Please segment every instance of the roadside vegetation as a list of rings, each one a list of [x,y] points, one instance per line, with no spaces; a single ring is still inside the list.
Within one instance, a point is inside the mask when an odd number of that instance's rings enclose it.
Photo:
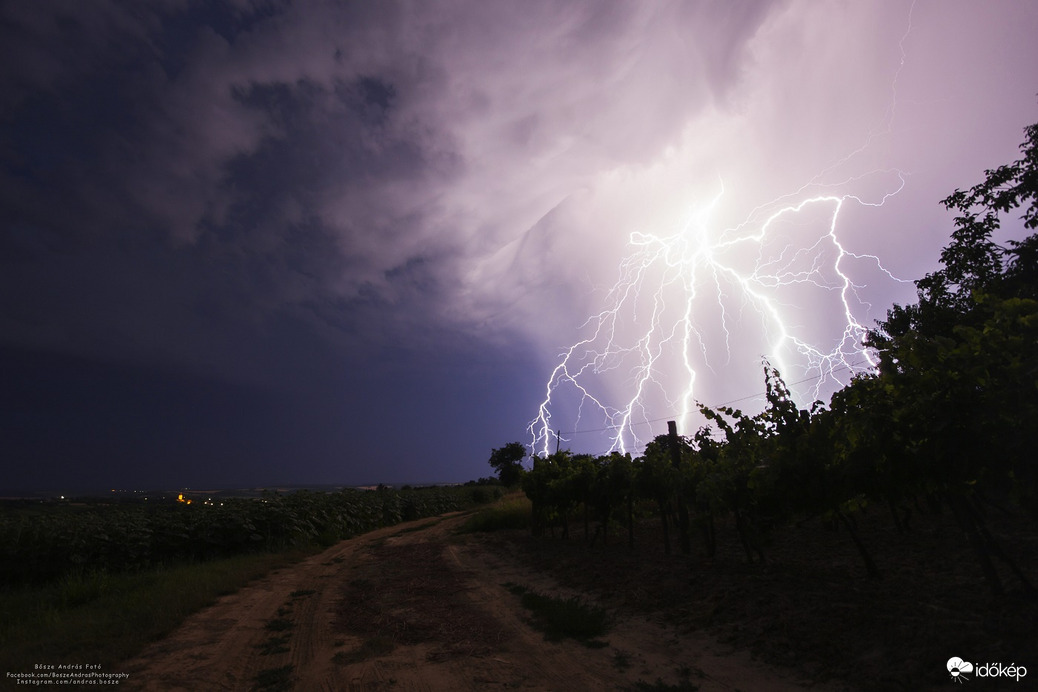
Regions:
[[[828,402],[799,408],[777,369],[763,361],[765,410],[753,416],[731,406],[700,407],[708,424],[690,436],[659,435],[637,459],[628,454],[582,455],[565,450],[532,459],[532,468],[517,470],[511,444],[494,452],[490,464],[517,481],[531,502],[531,545],[541,542],[544,567],[569,583],[663,611],[676,622],[692,626],[731,627],[730,640],[779,662],[814,660],[811,676],[872,675],[885,683],[940,672],[944,649],[969,650],[976,659],[1009,660],[1034,650],[1038,636],[1038,472],[1034,460],[1038,427],[1038,232],[1038,125],[1028,126],[1021,160],[985,172],[985,181],[966,191],[958,190],[942,202],[955,215],[950,244],[941,252],[939,268],[917,282],[917,303],[893,306],[866,338],[876,368],[856,376]],[[1019,241],[996,239],[1004,222],[1033,233]],[[582,533],[587,551],[542,537],[568,538]],[[644,559],[658,549],[664,562]],[[660,589],[659,598],[647,593],[649,583]],[[618,557],[622,544],[631,558]]]
[[[396,490],[383,487],[373,491],[349,490],[331,493],[299,492],[284,494],[268,492],[259,498],[228,498],[218,502],[190,501],[182,496],[179,503],[114,503],[88,499],[74,505],[67,502],[2,506],[0,516],[0,586],[48,583],[70,575],[105,569],[109,573],[131,572],[155,567],[198,562],[257,552],[279,552],[312,545],[329,546],[343,539],[381,527],[468,508],[481,501],[496,499],[499,488],[471,487],[438,487]]]
[[[566,638],[573,638],[592,648],[600,648],[609,645],[595,638],[608,632],[610,625],[608,616],[605,610],[578,597],[564,598],[544,595],[530,590],[524,586],[510,583],[504,585],[510,592],[520,597],[522,605],[534,615],[534,623],[537,628],[544,632],[546,640],[555,641]]]
[[[478,510],[467,519],[460,529],[462,533],[481,532],[490,532],[502,530],[527,529],[531,526],[532,514],[532,505],[528,497],[519,492],[513,492],[494,503]]]
[[[627,454],[580,455],[564,449],[522,468],[523,448],[515,442],[491,453],[501,484],[484,481],[466,487],[286,494],[212,502],[7,506],[0,515],[0,670],[23,671],[42,661],[88,661],[108,668],[174,628],[185,616],[269,571],[365,531],[499,500],[466,520],[463,532],[504,532],[500,549],[523,554],[573,587],[603,593],[611,612],[629,607],[654,609],[678,625],[726,630],[726,640],[779,663],[799,661],[813,679],[863,677],[885,686],[925,680],[952,652],[985,660],[1016,660],[1038,640],[1038,474],[1033,460],[1038,424],[1038,232],[1018,242],[993,240],[1005,214],[1018,213],[1026,230],[1038,230],[1038,129],[1029,126],[1021,160],[986,172],[986,181],[943,201],[958,216],[939,268],[917,282],[918,303],[893,307],[867,338],[878,367],[856,377],[827,404],[798,408],[777,369],[763,362],[766,408],[753,416],[728,406],[700,408],[709,424],[691,436],[660,435],[636,459]],[[435,544],[397,545],[375,542],[346,592],[340,628],[360,642],[338,662],[361,661],[400,644],[438,642],[431,661],[485,654],[509,636],[463,599],[464,575],[452,570]],[[609,625],[604,612],[579,599],[558,600],[512,586],[550,637],[571,636],[593,645]],[[283,652],[291,636],[290,606],[268,625],[270,654]],[[258,690],[290,686],[292,669],[271,667],[255,680]],[[433,583],[423,571],[431,566],[444,577]],[[523,490],[503,497],[502,484]],[[509,530],[521,529],[523,542],[509,537]]]
[[[1038,234],[999,245],[993,237],[1006,213],[1017,212],[1025,229],[1038,229],[1038,124],[1028,128],[1021,161],[989,171],[984,182],[967,191],[956,191],[942,203],[957,215],[951,243],[941,252],[941,267],[917,282],[918,303],[893,307],[869,334],[866,343],[878,367],[855,377],[826,404],[799,409],[777,369],[764,360],[765,409],[752,416],[730,406],[699,407],[708,424],[689,437],[670,434],[657,436],[637,459],[628,454],[576,455],[566,450],[533,459],[532,470],[517,473],[512,444],[493,452],[489,463],[505,478],[518,480],[532,504],[532,532],[569,535],[572,520],[582,522],[585,540],[607,542],[611,532],[623,532],[629,545],[634,545],[635,512],[650,504],[658,518],[666,553],[674,543],[683,554],[691,554],[694,541],[708,559],[717,553],[719,523],[730,524],[748,563],[766,564],[773,533],[816,519],[842,529],[859,556],[863,572],[871,579],[883,578],[881,546],[860,530],[859,516],[869,507],[888,512],[898,532],[906,534],[919,514],[948,512],[963,535],[993,598],[1017,590],[1033,600],[1038,594],[1031,577],[992,528],[992,513],[1032,524],[1038,517],[1038,479],[1033,458],[1038,427]]]
[[[120,574],[99,570],[67,575],[60,580],[44,586],[16,586],[0,590],[0,671],[29,672],[35,663],[88,662],[101,665],[103,670],[112,671],[115,664],[136,654],[143,644],[165,636],[190,614],[214,602],[219,596],[234,592],[249,582],[266,574],[272,569],[291,564],[318,550],[313,548],[276,554],[264,553],[238,556],[214,561]]]
[[[96,502],[73,506],[61,503],[6,506],[0,518],[0,670],[26,672],[39,662],[88,662],[108,668],[138,652],[144,644],[167,635],[187,616],[270,571],[321,551],[340,540],[384,526],[472,507],[475,489],[481,499],[495,499],[501,488],[484,486],[319,493],[267,494],[257,499],[224,499],[223,504],[179,503],[149,508],[144,503],[122,504]],[[272,640],[279,634],[277,621],[272,626]]]

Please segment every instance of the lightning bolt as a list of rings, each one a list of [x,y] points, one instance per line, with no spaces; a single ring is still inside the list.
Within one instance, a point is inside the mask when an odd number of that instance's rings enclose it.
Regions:
[[[740,224],[717,231],[710,220],[725,195],[724,182],[709,201],[688,211],[684,225],[669,235],[632,231],[628,244],[630,252],[620,263],[618,278],[605,297],[604,308],[580,325],[586,336],[562,351],[545,387],[545,395],[528,427],[531,452],[549,455],[552,442],[568,441],[553,425],[553,410],[575,403],[574,432],[605,432],[609,451],[627,452],[645,445],[635,426],[675,417],[686,430],[692,414],[697,413],[697,386],[703,371],[713,373],[733,360],[733,344],[752,340],[782,373],[794,372],[794,364],[807,376],[802,382],[814,382],[807,393],[814,400],[826,386],[842,386],[852,373],[875,365],[875,358],[862,344],[867,331],[858,315],[872,308],[859,292],[865,286],[852,280],[850,264],[869,262],[891,281],[908,284],[888,271],[877,256],[850,252],[837,227],[846,206],[879,207],[905,187],[906,175],[898,169],[878,171],[827,185],[820,182],[869,148],[875,136],[890,133],[896,114],[898,81],[905,66],[916,0],[912,0],[907,13],[906,28],[898,43],[899,61],[891,80],[890,97],[879,132],[870,132],[862,144],[794,191],[753,209]],[[837,296],[836,306],[826,317],[840,323],[839,334],[825,345],[797,315],[797,304],[820,302],[810,294]],[[883,192],[873,197],[847,191],[877,175],[886,178]],[[583,419],[596,418],[600,427],[580,430]],[[747,324],[746,312],[756,317],[756,325]],[[620,379],[619,386],[608,387],[609,380]]]
[[[605,425],[589,432],[607,432],[611,451],[625,452],[644,444],[635,429],[662,411],[685,424],[697,410],[697,383],[703,370],[713,372],[731,362],[734,342],[744,340],[747,328],[754,332],[768,359],[783,372],[792,372],[794,363],[812,376],[814,398],[826,384],[843,382],[837,373],[875,364],[872,356],[861,344],[867,330],[857,315],[869,309],[848,266],[865,261],[894,281],[902,281],[887,270],[877,256],[851,252],[837,230],[842,211],[850,204],[876,208],[905,188],[905,174],[892,168],[824,187],[814,181],[783,197],[754,209],[741,224],[717,231],[711,220],[726,191],[722,180],[713,198],[689,211],[682,227],[667,235],[637,231],[629,234],[629,254],[620,262],[618,278],[605,297],[605,308],[589,317],[580,328],[587,335],[562,351],[547,383],[537,416],[529,425],[532,451],[549,455],[551,443],[562,441],[553,426],[553,411],[561,397],[576,401],[576,426],[591,416]],[[834,317],[841,327],[835,339],[821,346],[797,313],[798,303],[817,301],[811,293],[837,297]],[[874,198],[842,191],[876,175],[888,179],[883,191]],[[602,385],[604,380],[620,378],[619,394]]]

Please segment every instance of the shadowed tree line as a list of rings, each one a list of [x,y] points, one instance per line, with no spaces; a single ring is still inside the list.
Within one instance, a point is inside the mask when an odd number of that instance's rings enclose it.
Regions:
[[[797,408],[778,371],[764,361],[767,407],[754,417],[730,407],[700,407],[710,424],[687,438],[672,433],[655,438],[638,459],[626,454],[575,455],[565,449],[547,457],[534,456],[531,470],[522,469],[519,442],[495,451],[491,461],[506,484],[520,484],[533,503],[533,533],[558,530],[568,538],[571,520],[582,519],[585,540],[607,540],[612,526],[625,528],[627,542],[633,546],[638,508],[652,507],[659,520],[668,554],[675,532],[680,551],[690,554],[694,540],[709,557],[717,550],[716,524],[732,524],[748,562],[765,562],[768,536],[777,529],[817,517],[844,528],[872,579],[882,574],[855,517],[867,506],[885,507],[899,532],[908,532],[916,512],[950,512],[978,561],[993,595],[1006,589],[995,564],[1009,568],[1019,588],[1034,599],[1035,587],[1005,551],[988,524],[993,512],[1030,522],[1038,519],[1034,454],[1038,433],[1038,233],[1001,245],[993,239],[1005,216],[1017,213],[1028,232],[1038,228],[1038,124],[1026,128],[1021,160],[985,172],[985,181],[968,190],[957,190],[942,203],[956,215],[950,244],[941,252],[941,267],[917,281],[917,303],[892,307],[865,341],[878,359],[876,371],[858,375],[825,405],[818,401],[808,410]]]

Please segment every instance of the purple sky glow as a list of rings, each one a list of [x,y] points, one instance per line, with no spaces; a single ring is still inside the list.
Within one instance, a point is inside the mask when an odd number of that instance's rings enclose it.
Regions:
[[[635,451],[676,418],[685,434],[702,424],[691,403],[759,405],[762,355],[780,367],[803,404],[827,396],[865,362],[855,342],[840,344],[847,321],[840,296],[850,295],[852,320],[871,328],[893,303],[914,301],[913,282],[935,267],[952,225],[939,200],[982,179],[984,170],[1016,159],[1025,126],[1038,120],[1038,5],[1030,1],[778,2],[357,2],[262,0],[123,2],[6,2],[0,8],[0,438],[5,490],[462,481],[490,474],[489,450],[515,440],[553,449],[555,429],[575,452]],[[591,401],[566,381],[544,397],[567,348],[585,341],[570,361]],[[619,290],[634,291],[614,321],[601,322]],[[834,201],[810,203],[765,225],[768,216],[818,196]],[[837,359],[806,357],[797,340]],[[607,322],[613,339],[588,340]],[[1022,237],[1022,226],[1008,223],[1005,237]],[[645,380],[645,354],[660,353]]]

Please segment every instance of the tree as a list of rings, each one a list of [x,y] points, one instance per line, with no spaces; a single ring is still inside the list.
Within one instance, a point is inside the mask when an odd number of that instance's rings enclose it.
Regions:
[[[917,282],[918,304],[892,307],[885,322],[869,334],[869,344],[879,351],[882,388],[890,394],[889,420],[896,422],[896,433],[922,476],[918,481],[944,500],[973,547],[993,593],[1002,593],[1002,585],[990,558],[998,557],[1008,564],[1030,592],[1033,588],[992,538],[978,503],[1011,500],[1035,514],[1036,478],[1032,456],[1038,440],[1038,260],[1038,234],[1001,246],[991,238],[1008,212],[1021,207],[1024,229],[1038,229],[1038,125],[1028,126],[1021,160],[986,172],[986,180],[966,191],[957,190],[942,203],[957,214],[951,243],[941,252],[942,267]]]
[[[716,458],[697,485],[697,492],[705,501],[706,506],[732,512],[738,533],[748,560],[752,562],[755,553],[760,562],[765,562],[763,546],[771,527],[785,520],[791,511],[794,496],[800,492],[798,485],[790,482],[789,477],[796,469],[798,443],[805,434],[811,421],[810,412],[798,410],[778,372],[765,359],[764,366],[767,406],[763,412],[751,417],[738,410],[724,406],[713,409],[703,405],[700,410],[724,435],[724,444],[716,445],[709,442],[709,431],[697,435],[702,459]]]
[[[997,244],[991,236],[1002,226],[1002,215],[1023,206],[1021,218],[1025,229],[1038,230],[1038,123],[1025,128],[1026,140],[1020,146],[1025,156],[1016,162],[985,171],[986,180],[966,191],[958,190],[941,202],[946,208],[956,213],[952,242],[940,253],[942,267],[916,282],[918,301],[915,305],[904,306],[896,305],[888,312],[887,319],[869,334],[869,342],[883,355],[894,340],[913,332],[926,337],[946,335],[968,319],[982,296],[1013,297],[1038,300],[1038,235],[1032,235],[1021,241],[1009,240],[1006,247]],[[894,363],[888,358],[883,364],[888,370]]]
[[[572,509],[576,506],[573,457],[568,450],[562,450],[544,458],[536,456],[532,457],[533,468],[521,476],[522,488],[532,504],[532,519],[531,532],[535,535],[542,535],[545,528],[550,528],[553,536],[555,524],[562,525],[563,537],[568,537],[568,519]]]
[[[639,459],[635,466],[634,482],[637,494],[642,497],[650,498],[656,502],[659,517],[663,534],[665,553],[669,555],[671,551],[670,540],[670,526],[673,522],[676,495],[678,472],[673,466],[670,459],[670,441],[667,435],[659,435],[647,445],[644,456]]]
[[[615,451],[608,455],[596,458],[597,474],[593,489],[595,506],[600,519],[603,542],[607,540],[609,522],[616,508],[624,504],[624,514],[628,532],[628,546],[633,548],[633,534],[634,468],[630,454],[621,454]]]
[[[917,282],[918,304],[892,307],[886,320],[869,334],[869,344],[879,351],[881,377],[894,398],[891,414],[897,414],[905,442],[932,464],[931,471],[945,488],[980,485],[982,489],[1013,484],[1012,493],[1034,499],[1034,472],[1029,460],[1036,441],[1038,368],[1038,233],[1000,247],[992,238],[1004,214],[1023,206],[1022,221],[1025,229],[1038,229],[1038,124],[1028,127],[1021,160],[986,172],[986,180],[966,191],[958,190],[942,202],[957,214],[951,243],[941,252],[942,267]]]
[[[515,487],[520,483],[523,473],[522,460],[526,454],[524,446],[518,442],[512,442],[499,449],[493,449],[488,463],[495,469],[502,484],[507,487]]]

